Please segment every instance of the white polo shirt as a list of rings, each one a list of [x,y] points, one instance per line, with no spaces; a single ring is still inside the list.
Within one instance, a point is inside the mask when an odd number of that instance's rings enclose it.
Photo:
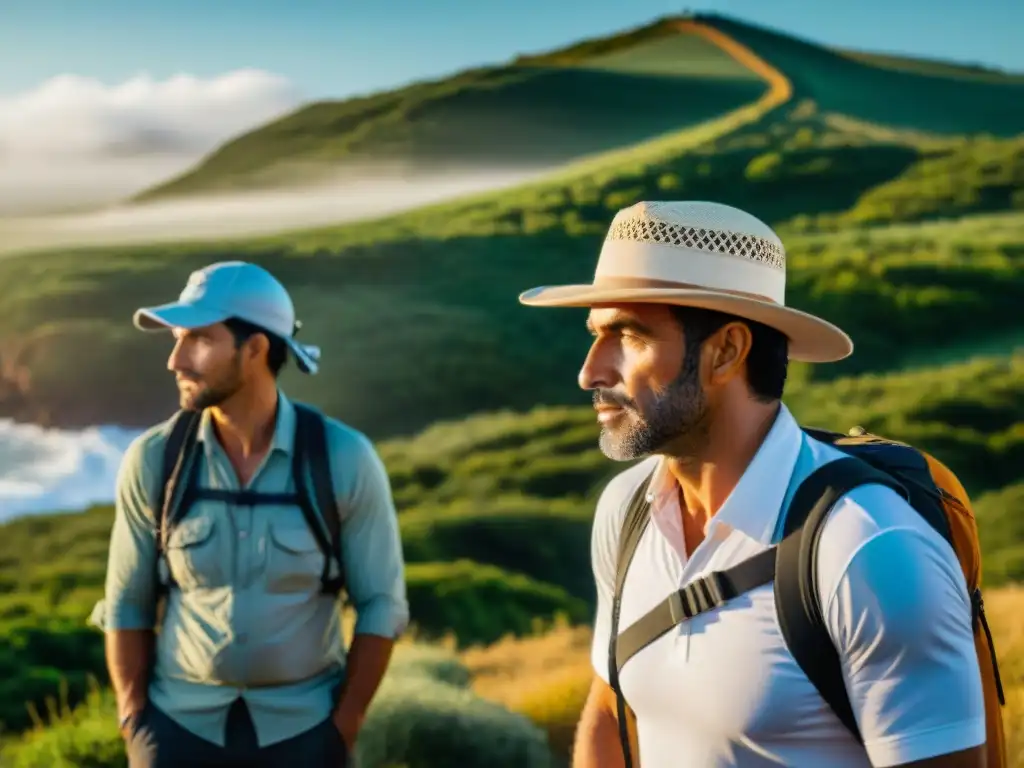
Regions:
[[[982,744],[986,739],[983,696],[970,620],[970,603],[961,568],[950,546],[897,494],[883,486],[863,486],[839,501],[822,532],[817,577],[828,628],[843,660],[848,691],[867,749],[867,756],[803,674],[786,647],[777,622],[772,583],[738,597],[725,606],[682,623],[631,658],[621,670],[620,685],[637,718],[641,768],[692,768],[773,766],[844,767],[893,766]],[[733,492],[707,526],[706,539],[686,558],[677,485],[658,457],[650,457],[614,477],[599,498],[592,538],[592,559],[598,595],[591,663],[607,683],[608,641],[619,533],[631,496],[653,469],[659,472],[652,486],[652,521],[640,541],[624,586],[619,628],[620,632],[673,592],[707,572],[730,567],[768,548],[775,540],[781,510],[801,480],[818,467],[844,454],[806,435],[783,405],[772,429]]]

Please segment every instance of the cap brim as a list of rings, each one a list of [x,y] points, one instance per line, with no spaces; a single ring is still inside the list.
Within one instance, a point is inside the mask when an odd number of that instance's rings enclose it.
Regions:
[[[785,334],[789,339],[789,357],[796,361],[821,363],[841,360],[853,353],[853,342],[845,332],[828,321],[802,311],[765,300],[699,289],[665,288],[614,288],[582,284],[535,288],[519,295],[520,303],[528,306],[547,307],[592,307],[605,304],[632,303],[657,303],[696,307],[720,311],[767,325]]]
[[[173,328],[195,329],[224,321],[228,318],[228,314],[220,311],[202,307],[196,305],[174,302],[155,307],[138,309],[135,313],[133,319],[135,326],[139,329],[145,331],[161,331]]]

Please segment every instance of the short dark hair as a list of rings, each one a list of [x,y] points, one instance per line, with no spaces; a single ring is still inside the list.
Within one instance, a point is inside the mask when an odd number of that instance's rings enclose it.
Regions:
[[[237,349],[254,334],[263,334],[268,338],[269,346],[267,357],[267,364],[272,373],[276,378],[288,360],[288,347],[286,342],[279,336],[258,325],[235,317],[231,317],[223,323],[232,334],[235,340],[235,345]]]
[[[730,322],[738,321],[747,325],[751,331],[752,342],[747,361],[747,372],[748,384],[755,399],[762,402],[773,402],[782,398],[788,371],[788,339],[782,332],[758,322],[710,309],[672,305],[672,313],[683,329],[685,344],[684,366],[688,369],[698,364],[700,350],[704,342],[717,331]]]

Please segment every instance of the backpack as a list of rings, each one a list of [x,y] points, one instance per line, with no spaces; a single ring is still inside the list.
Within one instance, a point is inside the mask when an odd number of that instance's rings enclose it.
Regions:
[[[1007,758],[1001,711],[1005,701],[992,638],[985,615],[981,589],[981,557],[976,523],[967,494],[957,477],[943,464],[922,450],[854,428],[846,435],[804,427],[804,433],[847,454],[815,470],[797,488],[786,512],[782,539],[771,548],[728,569],[707,574],[673,594],[619,634],[618,630],[621,595],[626,573],[650,517],[646,493],[651,477],[641,484],[633,496],[621,530],[608,655],[609,679],[616,696],[620,739],[626,768],[632,768],[631,747],[636,741],[635,716],[626,704],[617,676],[628,659],[683,621],[721,606],[734,597],[773,581],[777,615],[784,639],[800,667],[848,730],[863,744],[848,697],[838,655],[823,620],[814,569],[818,540],[829,511],[843,495],[861,485],[878,483],[894,489],[953,547],[964,573],[971,598],[975,645],[981,672],[987,727],[987,765],[991,768],[1006,768]]]
[[[201,411],[179,411],[173,416],[169,435],[163,451],[162,472],[153,507],[157,521],[156,539],[157,553],[156,563],[160,562],[174,528],[186,517],[193,503],[199,499],[218,500],[245,506],[264,504],[294,504],[299,507],[324,557],[320,592],[337,597],[344,587],[344,565],[341,546],[341,517],[335,497],[328,455],[324,417],[320,412],[307,405],[295,402],[296,420],[292,466],[294,493],[261,493],[249,490],[227,490],[198,487],[199,466],[196,437],[201,419]],[[168,584],[158,579],[160,599],[176,584],[168,568]],[[336,564],[336,574],[331,576],[332,564]]]

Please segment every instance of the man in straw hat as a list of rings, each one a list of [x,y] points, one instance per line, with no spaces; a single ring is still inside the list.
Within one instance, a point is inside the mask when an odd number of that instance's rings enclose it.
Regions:
[[[345,765],[408,614],[398,523],[386,471],[368,438],[352,428],[284,395],[278,377],[289,356],[304,374],[317,374],[319,350],[296,340],[295,308],[287,291],[271,273],[256,264],[229,260],[194,271],[177,301],[136,311],[136,327],[174,335],[168,365],[178,384],[180,411],[137,438],[127,450],[118,479],[104,602],[95,615],[106,632],[107,661],[130,765],[134,768],[234,765],[336,768]],[[343,649],[338,597],[343,589],[357,614],[351,649]]]
[[[895,491],[878,484],[860,486],[842,497],[825,523],[818,552],[817,583],[828,633],[842,660],[845,682],[863,746],[819,696],[790,653],[779,628],[771,583],[744,590],[729,601],[709,592],[677,603],[663,633],[648,643],[634,643],[626,664],[618,654],[654,608],[709,573],[745,563],[777,542],[792,491],[813,471],[843,454],[805,434],[781,401],[789,359],[826,363],[850,356],[853,343],[839,327],[785,305],[785,248],[775,233],[759,219],[730,206],[706,202],[643,202],[619,211],[610,225],[591,284],[536,288],[521,295],[521,303],[538,307],[587,307],[593,341],[579,374],[579,386],[592,392],[605,455],[620,462],[644,458],[610,480],[598,502],[591,541],[597,599],[592,658],[596,676],[578,726],[574,768],[635,765],[638,754],[644,768],[735,766],[983,766],[984,710],[965,579],[952,549]],[[620,588],[616,590],[618,548],[629,533],[636,547]],[[628,510],[646,510],[647,528],[623,529]]]

